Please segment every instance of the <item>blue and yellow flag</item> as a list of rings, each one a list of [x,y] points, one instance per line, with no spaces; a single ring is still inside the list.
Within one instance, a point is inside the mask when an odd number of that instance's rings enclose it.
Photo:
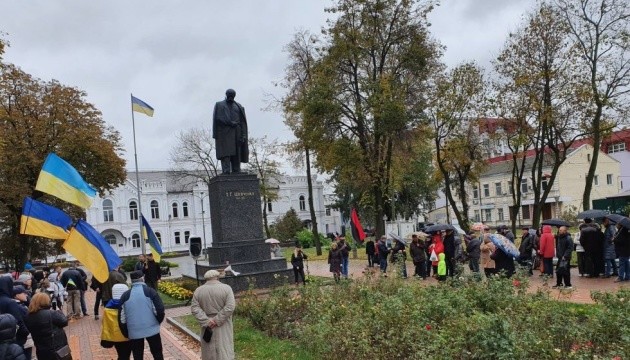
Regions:
[[[51,239],[66,239],[68,235],[68,229],[72,223],[71,217],[61,210],[54,207],[26,197],[23,203],[22,214],[21,219],[20,234],[30,235],[43,237]]]
[[[162,251],[160,243],[145,217],[142,214],[142,226],[143,234],[142,236],[145,243],[147,239],[150,246],[150,250],[156,262],[160,262],[161,258]]]
[[[86,209],[90,207],[97,191],[85,181],[74,167],[54,153],[49,153],[41,170],[35,189],[54,196],[60,199]]]
[[[154,112],[154,109],[149,105],[143,101],[137,98],[132,95],[131,97],[132,105],[132,110],[141,113],[145,114],[150,117],[152,117]]]
[[[63,248],[83,264],[93,275],[98,280],[103,283],[108,279],[109,273],[121,264],[122,262],[110,245],[93,227],[83,220],[79,220],[76,225],[72,228],[69,235],[63,244]]]

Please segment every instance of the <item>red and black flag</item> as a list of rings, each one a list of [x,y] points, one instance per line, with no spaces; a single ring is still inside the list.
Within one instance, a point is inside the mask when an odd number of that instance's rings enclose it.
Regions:
[[[351,213],[351,220],[350,218],[351,225],[351,229],[352,235],[356,242],[360,242],[362,243],[366,237],[366,235],[361,224],[357,213],[355,208],[352,208]]]

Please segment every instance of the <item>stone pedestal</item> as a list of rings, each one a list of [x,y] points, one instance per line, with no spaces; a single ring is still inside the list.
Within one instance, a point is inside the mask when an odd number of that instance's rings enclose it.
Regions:
[[[221,281],[231,286],[235,292],[245,290],[251,285],[256,288],[268,287],[285,283],[288,276],[292,276],[292,269],[288,268],[287,261],[283,258],[271,260],[269,244],[264,243],[261,201],[259,187],[259,181],[255,175],[249,174],[238,174],[236,175],[220,175],[210,180],[209,187],[209,197],[213,244],[207,249],[208,259],[208,264],[198,264],[197,268],[200,279],[203,280],[203,274],[210,269],[222,270],[230,264],[235,272],[239,272],[239,276],[226,275]]]

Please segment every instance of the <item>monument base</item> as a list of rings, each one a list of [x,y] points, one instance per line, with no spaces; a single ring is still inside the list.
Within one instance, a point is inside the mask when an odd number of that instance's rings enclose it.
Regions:
[[[273,270],[254,272],[235,276],[227,275],[219,279],[222,283],[230,285],[235,293],[247,290],[251,288],[267,288],[280,286],[293,282],[294,277],[292,268],[286,268],[282,270],[275,269]],[[199,279],[203,284],[204,281],[203,274],[210,269],[217,269],[216,267],[198,264],[197,268]],[[195,275],[183,275],[194,279]],[[225,267],[224,265],[221,270]]]

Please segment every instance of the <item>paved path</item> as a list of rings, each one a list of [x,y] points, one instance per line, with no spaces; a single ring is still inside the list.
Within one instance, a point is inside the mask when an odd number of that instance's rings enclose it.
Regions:
[[[94,291],[86,292],[86,301],[91,315],[74,321],[68,326],[67,331],[73,354],[73,360],[95,360],[116,359],[116,353],[114,349],[104,349],[100,345],[101,320],[95,320],[91,312],[94,301]],[[613,278],[607,279],[594,279],[580,278],[576,274],[572,274],[574,289],[570,291],[551,290],[550,286],[555,284],[555,280],[551,280],[546,284],[538,274],[538,270],[531,278],[530,292],[539,289],[549,289],[553,297],[562,300],[584,303],[591,303],[590,292],[594,290],[607,291],[614,291],[622,287],[630,287],[628,281],[622,284],[613,282]],[[165,358],[170,360],[199,359],[199,344],[192,340],[165,321],[162,325],[161,332]],[[310,261],[308,265],[309,274],[318,276],[331,277],[327,264],[323,261]],[[350,277],[355,278],[364,277],[365,261],[351,260],[349,269]],[[190,307],[180,307],[166,310],[167,317],[175,317],[190,314]],[[146,343],[145,345],[145,359],[152,359]],[[413,274],[412,264],[408,261],[407,266],[408,274]],[[433,279],[428,279],[422,283],[431,284],[438,283]],[[406,281],[422,281],[410,278]]]

